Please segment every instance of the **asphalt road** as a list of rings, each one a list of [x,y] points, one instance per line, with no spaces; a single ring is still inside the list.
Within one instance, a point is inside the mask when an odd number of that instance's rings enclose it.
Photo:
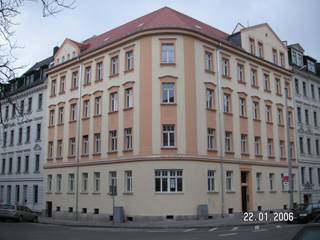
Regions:
[[[275,224],[255,226],[228,227],[208,228],[196,228],[174,229],[139,229],[117,228],[100,228],[78,227],[63,226],[46,224],[24,223],[4,222],[0,222],[0,240],[58,240],[101,240],[99,239],[108,240],[125,240],[129,239],[134,240],[164,240],[191,240],[204,239],[239,240],[245,239],[246,240],[279,240],[291,240],[296,233],[302,226],[298,225]]]

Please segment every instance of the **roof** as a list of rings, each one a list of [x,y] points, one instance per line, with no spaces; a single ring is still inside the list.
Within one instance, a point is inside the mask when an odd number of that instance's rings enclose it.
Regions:
[[[300,44],[299,43],[295,43],[295,44],[288,45],[288,48],[293,48],[303,53],[304,51],[304,50]]]
[[[49,65],[53,60],[53,57],[51,56],[47,58],[40,61],[36,63],[23,74],[24,75],[30,73],[30,72],[40,70],[38,69],[45,65]]]
[[[211,26],[186,15],[179,12],[168,7],[164,7],[160,9],[143,16],[118,27],[114,29],[104,33],[97,36],[94,36],[80,43],[72,41],[80,46],[87,46],[84,52],[88,52],[121,39],[127,36],[144,31],[148,30],[159,29],[177,28],[187,30],[191,30],[196,32],[218,40],[226,42],[227,40],[228,34],[215,28]]]

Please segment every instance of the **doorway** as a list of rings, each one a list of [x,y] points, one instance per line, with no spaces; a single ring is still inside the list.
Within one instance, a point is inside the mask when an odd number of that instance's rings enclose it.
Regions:
[[[241,172],[241,196],[242,208],[242,212],[247,212],[248,210],[248,172],[242,171]]]
[[[46,204],[46,213],[47,217],[52,217],[52,202],[51,201],[47,201]]]
[[[303,200],[304,204],[309,204],[310,202],[310,195],[308,194],[304,194]]]

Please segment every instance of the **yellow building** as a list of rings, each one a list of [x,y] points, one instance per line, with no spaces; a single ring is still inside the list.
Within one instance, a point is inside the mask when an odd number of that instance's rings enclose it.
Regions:
[[[294,189],[298,190],[297,164],[295,160],[295,142],[291,93],[291,75],[287,59],[287,48],[267,24],[241,29],[230,35],[169,8],[165,7],[107,32],[80,43],[66,39],[54,56],[54,62],[48,72],[48,128],[47,161],[45,165],[45,198],[47,213],[56,217],[105,220],[112,215],[113,199],[109,192],[116,190],[115,205],[123,207],[125,216],[134,220],[145,217],[157,219],[162,218],[196,218],[199,205],[207,206],[209,216],[261,209],[284,209],[288,203],[289,195],[281,178],[288,170],[285,113],[285,86],[289,88],[290,147],[293,157]],[[295,190],[296,202],[298,194]]]

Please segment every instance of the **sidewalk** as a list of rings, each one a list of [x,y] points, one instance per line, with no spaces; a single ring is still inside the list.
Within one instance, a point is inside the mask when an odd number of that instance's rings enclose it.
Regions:
[[[131,228],[152,229],[156,229],[163,228],[161,229],[176,228],[201,228],[222,227],[233,226],[254,225],[269,224],[274,222],[244,222],[241,216],[233,217],[229,217],[222,218],[203,220],[170,220],[160,221],[138,222],[130,222],[114,224],[109,221],[104,222],[84,221],[79,221],[71,220],[59,219],[44,217],[39,217],[39,223],[46,224],[62,225],[66,226],[81,227],[96,227],[119,228]]]

